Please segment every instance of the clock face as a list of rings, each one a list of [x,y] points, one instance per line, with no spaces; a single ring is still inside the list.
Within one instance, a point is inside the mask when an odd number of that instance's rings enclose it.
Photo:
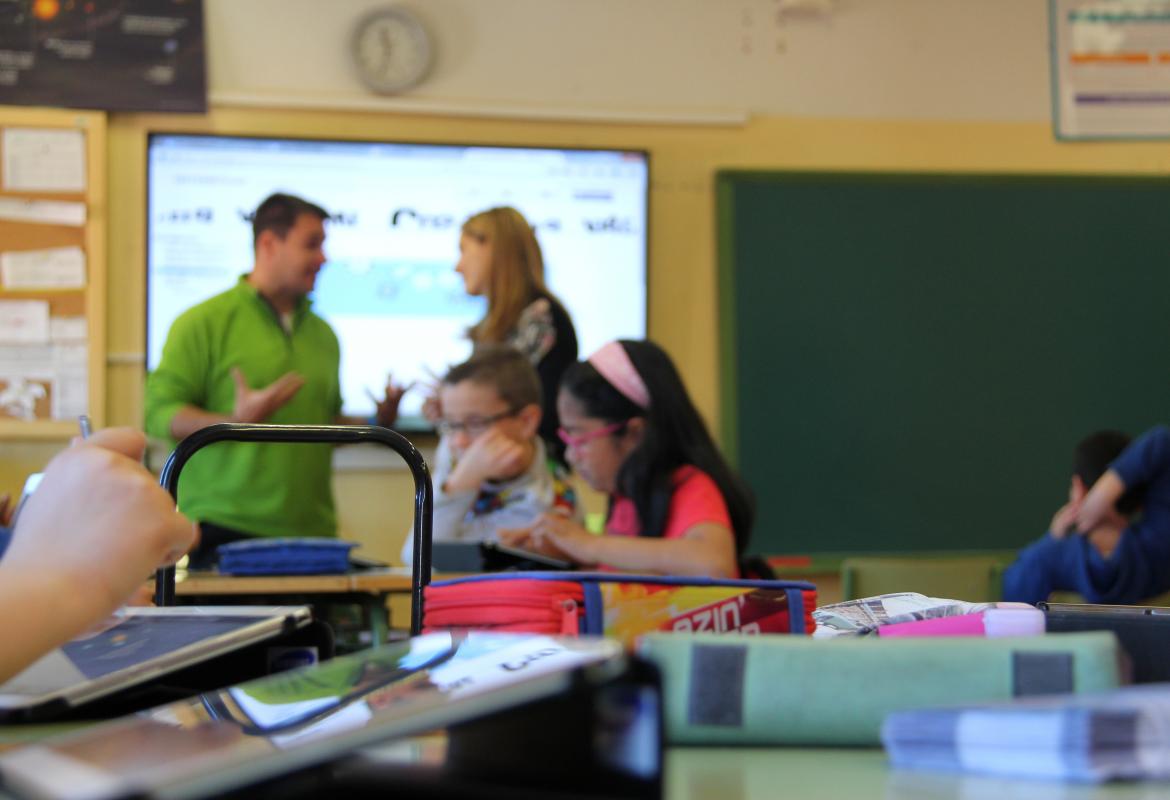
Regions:
[[[426,31],[414,16],[397,7],[378,11],[362,19],[355,29],[352,41],[352,55],[360,77],[369,88],[379,93],[393,93],[402,91],[415,85],[426,75],[431,63],[431,45]]]

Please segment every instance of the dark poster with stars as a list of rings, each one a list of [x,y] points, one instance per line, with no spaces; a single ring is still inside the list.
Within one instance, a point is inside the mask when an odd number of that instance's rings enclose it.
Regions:
[[[50,106],[121,111],[202,112],[206,111],[206,74],[202,0],[0,0],[0,104]]]

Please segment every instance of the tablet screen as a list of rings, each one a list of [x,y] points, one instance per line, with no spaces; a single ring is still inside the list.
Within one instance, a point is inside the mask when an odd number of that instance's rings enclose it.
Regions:
[[[527,568],[534,566],[547,569],[570,570],[576,566],[571,562],[541,553],[496,542],[482,542],[482,548],[485,554],[485,566],[489,571],[519,566]]]
[[[243,629],[266,618],[203,615],[198,617],[130,617],[112,620],[113,625],[79,638],[54,651],[0,687],[0,694],[38,695],[71,687],[84,680],[99,678],[121,670],[129,669],[201,641]]]
[[[28,714],[59,700],[74,706],[146,681],[155,676],[201,662],[276,635],[289,626],[299,627],[311,621],[311,611],[305,606],[236,606],[232,607],[130,607],[121,609],[100,625],[44,656],[0,687],[0,716]]]
[[[98,800],[135,794],[156,796],[206,796],[326,761],[365,745],[440,728],[562,691],[569,686],[570,672],[587,665],[616,673],[624,664],[620,643],[598,639],[562,639],[533,635],[436,633],[203,695],[0,755],[0,769],[6,789],[21,795]]]

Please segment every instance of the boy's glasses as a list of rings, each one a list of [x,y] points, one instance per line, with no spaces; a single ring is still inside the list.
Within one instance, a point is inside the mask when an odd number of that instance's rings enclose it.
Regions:
[[[464,421],[440,420],[436,426],[441,435],[446,436],[459,432],[464,432],[471,437],[475,438],[481,435],[499,421],[515,415],[519,409],[510,409],[494,415],[483,417],[471,417]]]
[[[619,421],[594,430],[575,434],[571,433],[562,427],[557,429],[557,434],[561,441],[569,448],[579,448],[589,442],[612,434],[617,432],[626,426],[627,421]]]

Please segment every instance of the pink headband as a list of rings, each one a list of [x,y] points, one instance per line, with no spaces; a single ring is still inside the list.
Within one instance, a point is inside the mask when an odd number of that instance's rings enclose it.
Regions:
[[[589,356],[588,361],[600,374],[624,396],[642,409],[648,409],[650,405],[650,397],[647,387],[631,361],[624,347],[618,341],[611,341]]]

